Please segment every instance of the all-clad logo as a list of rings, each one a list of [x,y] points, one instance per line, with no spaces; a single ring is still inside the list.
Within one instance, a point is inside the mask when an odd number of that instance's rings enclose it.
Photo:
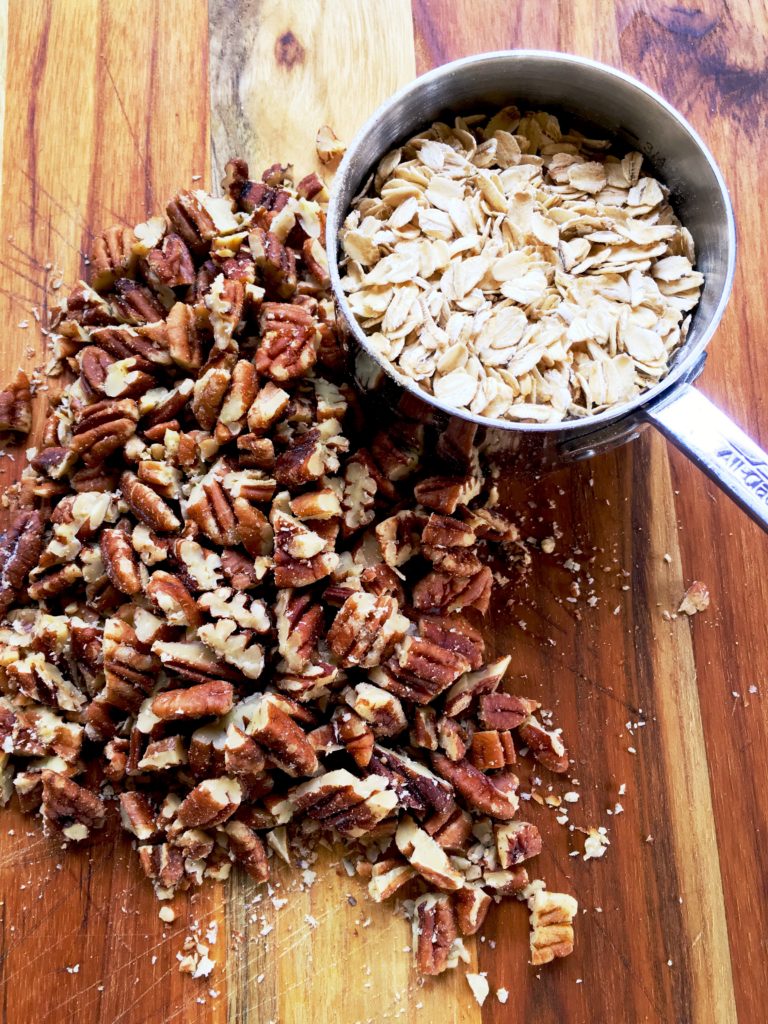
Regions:
[[[757,497],[768,503],[768,463],[763,458],[754,460],[734,445],[728,445],[719,449],[717,453],[718,460],[726,464],[731,471],[738,476],[743,484]]]

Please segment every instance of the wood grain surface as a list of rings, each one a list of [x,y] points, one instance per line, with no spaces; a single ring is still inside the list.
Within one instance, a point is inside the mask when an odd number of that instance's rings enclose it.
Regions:
[[[480,1011],[460,971],[419,986],[408,961],[409,929],[385,907],[372,907],[331,850],[321,859],[313,886],[297,872],[281,872],[273,895],[290,901],[279,910],[246,879],[206,888],[183,904],[176,923],[164,926],[127,841],[115,833],[76,853],[64,852],[12,809],[0,820],[0,1004],[3,1024],[223,1022],[467,1022],[749,1024],[766,1019],[764,935],[768,934],[768,707],[768,539],[696,470],[649,430],[633,445],[553,475],[504,481],[504,500],[518,514],[525,537],[558,536],[554,554],[536,556],[531,575],[504,588],[488,619],[487,636],[496,649],[512,652],[516,686],[553,707],[576,760],[575,782],[555,786],[580,792],[570,818],[578,826],[606,825],[611,845],[602,861],[582,861],[584,834],[559,827],[551,810],[531,804],[531,815],[546,836],[540,868],[550,887],[574,893],[581,903],[574,955],[537,972],[527,965],[527,916],[520,905],[495,909],[472,953],[473,968],[487,972],[492,994]],[[715,153],[731,190],[738,220],[740,252],[733,297],[699,385],[763,444],[768,444],[768,351],[763,340],[768,302],[768,191],[763,183],[768,114],[768,9],[762,0],[663,2],[659,0],[294,0],[291,4],[252,0],[16,0],[0,1],[0,314],[3,330],[0,377],[41,362],[46,342],[38,327],[63,282],[79,276],[92,230],[145,218],[179,186],[216,180],[227,157],[237,151],[256,168],[280,158],[303,172],[314,168],[314,133],[324,121],[348,139],[383,98],[415,74],[454,58],[487,49],[535,47],[572,51],[616,64],[658,90],[691,120]],[[191,982],[176,971],[175,955],[192,921],[218,923],[217,970],[209,982]],[[694,619],[670,617],[693,578],[708,583],[713,605]],[[22,454],[0,460],[0,487],[17,478]],[[511,993],[503,1007],[492,993],[502,985]]]

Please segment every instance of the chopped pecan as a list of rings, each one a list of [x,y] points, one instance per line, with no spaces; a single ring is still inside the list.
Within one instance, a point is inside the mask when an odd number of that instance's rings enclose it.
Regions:
[[[481,632],[473,627],[463,616],[456,614],[445,617],[430,615],[420,617],[418,625],[420,635],[426,640],[460,655],[468,661],[470,669],[475,670],[480,669],[483,664],[485,645]]]
[[[142,589],[142,578],[132,545],[126,533],[120,529],[104,529],[100,536],[100,548],[105,570],[111,582],[119,591],[130,596],[140,593]]]
[[[224,831],[227,837],[229,848],[235,859],[244,869],[248,874],[258,882],[265,882],[269,877],[270,871],[264,846],[257,834],[242,821],[231,820],[224,827]]]
[[[516,759],[513,741],[509,732],[501,733],[495,729],[487,731],[475,731],[472,737],[469,753],[469,759],[475,767],[483,771],[503,768],[508,765],[515,763]]]
[[[368,886],[368,893],[375,902],[382,902],[392,897],[395,893],[416,876],[414,868],[406,862],[393,858],[386,858],[385,860],[379,861],[372,866],[370,880]]]
[[[257,371],[278,383],[289,381],[306,374],[316,362],[319,335],[312,317],[299,306],[268,302],[263,305],[260,317],[261,341],[256,353],[255,362]]]
[[[424,765],[403,753],[377,745],[371,758],[369,766],[370,772],[382,776],[396,793],[400,805],[419,814],[432,810],[442,812],[454,806],[453,789],[450,783],[437,776]]]
[[[136,261],[134,246],[137,239],[133,229],[123,225],[115,225],[93,240],[90,261],[91,286],[97,291],[103,292],[112,287],[117,279],[131,275]]]
[[[181,579],[163,570],[156,570],[151,576],[145,588],[148,597],[152,603],[171,625],[195,629],[202,623],[202,617],[195,601]]]
[[[482,926],[492,903],[492,898],[479,887],[471,886],[466,886],[453,895],[452,900],[459,932],[463,936],[468,936],[476,934]]]
[[[254,640],[250,631],[238,632],[236,622],[232,619],[220,619],[212,624],[205,624],[199,627],[198,636],[211,650],[249,679],[259,679],[264,667],[264,648]]]
[[[509,869],[539,854],[542,848],[541,836],[535,825],[525,822],[511,822],[503,825],[496,825],[494,829],[500,867],[504,869]]]
[[[450,806],[441,811],[435,812],[424,824],[425,831],[444,849],[452,853],[465,853],[472,838],[473,819],[468,812],[456,806]]]
[[[184,855],[181,850],[172,846],[168,843],[163,843],[156,845],[143,845],[138,847],[138,852],[142,868],[148,878],[154,881],[165,890],[173,891],[184,877]]]
[[[333,725],[334,735],[353,759],[359,768],[366,768],[370,764],[376,739],[371,727],[356,713],[338,707],[334,712]]]
[[[236,228],[237,224],[233,216],[230,202],[227,198],[213,199],[201,191],[190,192],[182,189],[168,204],[166,210],[170,223],[192,253],[197,257],[202,257],[209,251],[211,240],[223,230]]]
[[[240,784],[237,780],[224,776],[216,779],[206,779],[189,792],[177,809],[173,829],[179,832],[189,828],[211,828],[228,820],[240,805],[242,793]]]
[[[537,701],[503,692],[495,692],[488,694],[484,694],[479,697],[478,719],[488,728],[506,730],[517,728],[541,706]]]
[[[153,323],[162,319],[165,313],[165,308],[148,288],[134,280],[127,278],[119,278],[114,285],[113,307],[121,320],[129,324],[134,325]]]
[[[280,485],[289,489],[301,487],[305,484],[319,479],[327,470],[326,450],[319,430],[313,429],[306,432],[301,439],[277,458],[275,468],[275,478]]]
[[[321,606],[312,602],[312,598],[307,593],[295,594],[290,590],[280,590],[278,594],[276,608],[278,649],[288,669],[292,671],[301,671],[309,664],[323,625],[323,612]]]
[[[347,703],[363,721],[367,723],[376,737],[391,737],[400,733],[407,728],[407,721],[402,705],[396,696],[370,683],[363,682],[345,691],[344,696]]]
[[[122,448],[135,432],[138,419],[138,407],[132,399],[106,400],[87,407],[83,410],[78,418],[70,445],[72,451],[80,456],[85,466],[96,466],[101,464],[106,458]]]
[[[146,277],[151,286],[157,290],[162,288],[173,289],[191,287],[195,281],[195,268],[188,247],[178,234],[167,233],[159,246],[149,250],[144,258]]]
[[[183,738],[177,735],[167,737],[147,743],[142,755],[136,764],[136,771],[140,772],[151,771],[164,771],[169,768],[174,768],[187,763],[187,752]],[[132,772],[129,765],[129,774]]]
[[[463,477],[450,477],[432,476],[421,481],[414,487],[414,494],[417,501],[426,508],[447,515],[452,515],[459,505],[465,505],[480,493],[482,482],[481,478],[474,475]]]
[[[268,752],[271,759],[282,770],[293,777],[313,775],[318,770],[318,761],[316,753],[303,730],[278,705],[274,697],[268,695],[259,700],[245,730]]]
[[[232,371],[226,367],[218,367],[214,366],[204,372],[195,383],[191,407],[192,412],[201,428],[208,431],[213,430],[217,422],[226,395],[229,389],[232,378]]]
[[[466,577],[440,571],[431,572],[413,587],[413,605],[417,610],[450,613],[460,611],[466,608],[474,608],[482,614],[487,612],[489,605],[493,579],[491,569],[487,566],[483,566],[480,570]]]
[[[213,680],[210,682],[193,685],[184,689],[169,690],[159,694],[152,701],[152,712],[162,720],[196,719],[212,716],[218,717],[227,713],[233,706],[233,687],[231,683],[221,680]]]
[[[399,613],[397,601],[386,595],[377,596],[359,592],[351,595],[338,612],[328,632],[328,645],[343,667],[358,666],[369,669],[381,663],[396,643],[404,637],[410,622]]]
[[[17,513],[7,530],[0,537],[0,615],[4,615],[21,593],[27,574],[37,563],[41,552],[44,526],[41,514],[36,510],[22,510]]]
[[[245,425],[248,413],[257,395],[257,380],[255,367],[248,360],[239,360],[232,371],[231,383],[220,408],[215,430],[216,439],[223,445],[239,435]]]
[[[240,591],[246,591],[255,587],[261,582],[264,573],[259,571],[253,560],[238,551],[230,549],[222,552],[221,557],[221,569],[233,588]]]
[[[128,623],[116,618],[108,618],[105,623],[102,639],[102,657],[106,683],[103,695],[115,708],[134,713],[154,686],[157,663],[140,642],[135,631]]]
[[[290,400],[289,394],[271,381],[267,381],[260,389],[256,395],[247,414],[247,423],[249,430],[257,434],[267,431],[283,414],[287,408]]]
[[[519,802],[517,794],[518,780],[512,773],[497,775],[491,778],[465,760],[454,762],[442,754],[434,753],[432,757],[433,766],[438,773],[455,787],[470,808],[500,820],[509,820],[517,813]]]
[[[471,673],[467,673],[457,680],[446,695],[444,709],[446,714],[453,717],[463,714],[478,698],[481,702],[484,695],[495,692],[503,677],[511,660],[511,656],[504,656]],[[484,725],[495,728],[508,728],[500,722],[487,720],[480,715],[481,720]]]
[[[282,300],[290,299],[296,291],[297,284],[296,263],[296,255],[292,249],[286,247],[274,233],[257,226],[249,235],[249,246],[256,266],[260,272],[265,289],[270,297]]]
[[[153,530],[159,533],[174,532],[181,528],[181,523],[168,504],[150,487],[144,484],[133,474],[125,471],[120,478],[120,487],[124,498],[136,516]]]
[[[274,580],[277,588],[286,588],[307,586],[330,574],[338,563],[338,555],[327,550],[327,541],[298,520],[278,510],[272,513],[272,523],[274,531]]]
[[[442,715],[438,722],[438,740],[439,746],[452,761],[461,761],[467,752],[468,744],[468,738],[466,730],[453,719]]]
[[[87,838],[92,829],[101,827],[104,823],[105,813],[104,806],[95,794],[55,771],[43,770],[42,775],[43,794],[42,799],[42,810],[43,820],[46,827],[62,833],[67,839],[78,841]]]
[[[288,819],[300,812],[349,838],[357,838],[368,833],[395,810],[398,801],[395,793],[387,788],[386,780],[373,776],[360,780],[344,769],[339,769],[331,772],[326,772],[289,791],[287,798],[276,805],[272,811]]]
[[[7,666],[6,673],[12,688],[37,702],[66,711],[72,712],[81,710],[86,701],[85,695],[68,679],[63,675],[56,665],[46,660],[45,655],[39,652],[33,652]]]
[[[422,530],[426,520],[424,516],[410,511],[402,511],[376,524],[375,531],[382,557],[387,565],[394,568],[401,566],[420,551]]]
[[[455,870],[443,848],[425,831],[416,824],[413,819],[406,815],[401,819],[395,838],[397,847],[418,874],[437,887],[449,891],[454,891],[462,887],[463,881],[461,874]]]
[[[259,633],[267,633],[272,626],[265,602],[259,599],[248,599],[245,594],[237,592],[230,588],[223,587],[204,594],[198,600],[198,605],[200,609],[215,618],[226,618],[234,620],[239,627],[246,630],[252,630]]]
[[[18,433],[24,435],[29,433],[32,423],[32,404],[29,378],[22,370],[18,370],[15,377],[6,388],[0,390],[0,432]]]
[[[206,644],[199,641],[174,641],[156,640],[152,645],[152,650],[159,658],[165,669],[193,683],[205,683],[212,680],[239,681],[243,678],[239,672],[230,667],[224,660],[216,657]]]
[[[552,893],[540,889],[532,897],[530,903],[530,918],[531,930],[530,939],[531,963],[536,966],[550,962],[555,958],[567,956],[573,951],[574,941],[573,920],[578,910],[578,903],[571,895],[559,893]]]
[[[438,746],[437,725],[437,715],[435,709],[430,706],[418,706],[413,709],[412,725],[410,735],[410,741],[413,746],[429,750],[437,750]]]
[[[447,969],[456,967],[462,948],[459,944],[456,919],[450,895],[428,893],[415,900],[412,913],[412,942],[417,970],[422,975],[432,976],[441,974]]]
[[[534,758],[550,770],[559,773],[568,771],[569,759],[567,751],[561,737],[561,730],[548,730],[538,721],[534,715],[531,715],[518,726],[518,734],[522,742],[528,747]]]
[[[134,791],[122,792],[119,796],[121,819],[124,828],[131,833],[141,842],[148,842],[157,836],[159,831],[156,824],[154,808],[146,795]]]
[[[227,774],[238,778],[241,782],[246,787],[255,780],[263,777],[266,765],[266,758],[263,750],[254,740],[233,723],[228,728],[224,745],[224,763]]]

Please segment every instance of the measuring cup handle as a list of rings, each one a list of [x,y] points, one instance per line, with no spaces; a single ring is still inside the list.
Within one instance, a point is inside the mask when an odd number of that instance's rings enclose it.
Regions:
[[[700,392],[687,384],[675,390],[669,399],[644,411],[647,418],[702,469],[758,523],[768,531],[768,455],[719,409]]]

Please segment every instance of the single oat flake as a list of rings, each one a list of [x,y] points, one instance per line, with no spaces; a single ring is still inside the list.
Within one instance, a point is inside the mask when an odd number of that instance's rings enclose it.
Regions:
[[[584,417],[627,402],[665,377],[673,354],[683,342],[704,281],[695,266],[693,238],[672,212],[667,189],[649,174],[639,153],[614,154],[607,140],[587,138],[546,112],[523,113],[509,106],[493,116],[456,117],[452,127],[440,121],[382,158],[367,191],[355,201],[340,233],[345,271],[342,282],[351,310],[380,358],[396,373],[447,406],[490,418],[544,423]]]

